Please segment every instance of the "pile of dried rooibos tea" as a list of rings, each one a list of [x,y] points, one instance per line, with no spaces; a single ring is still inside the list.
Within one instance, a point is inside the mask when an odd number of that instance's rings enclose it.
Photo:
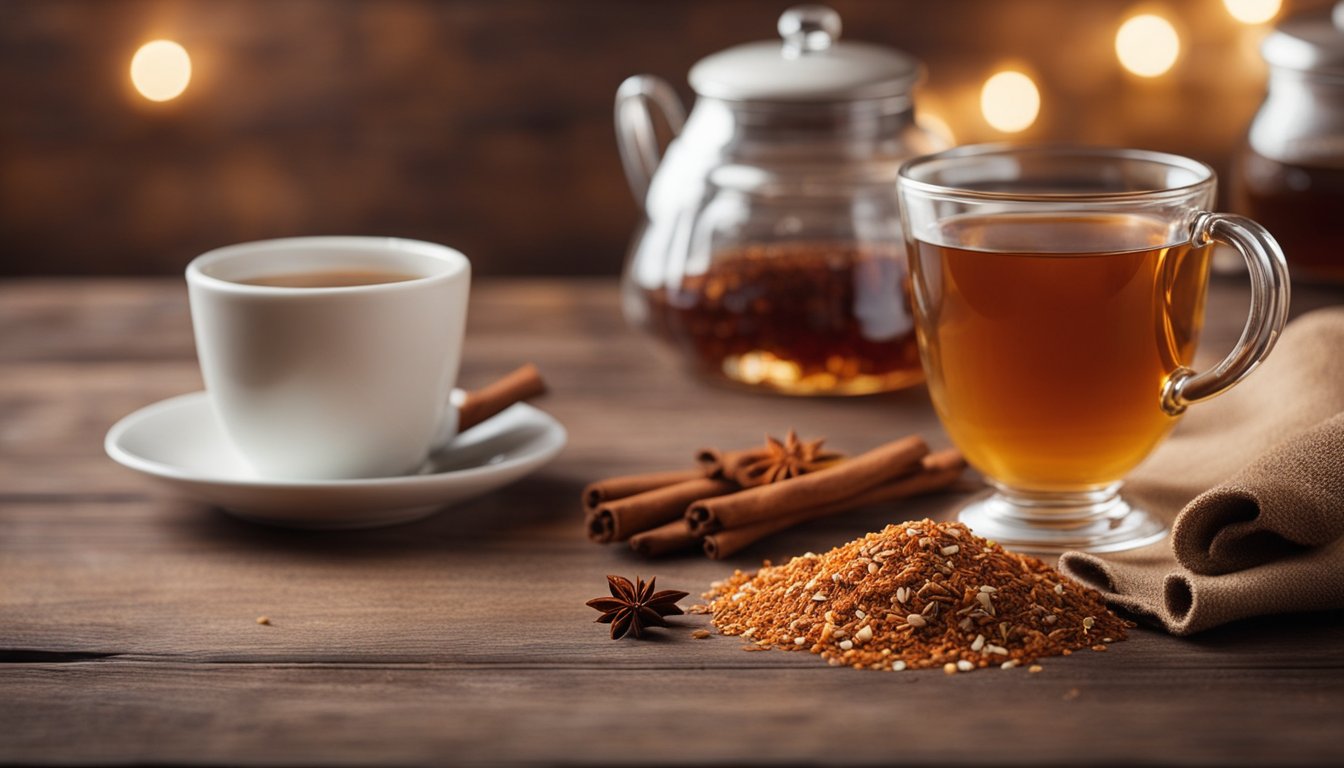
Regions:
[[[1107,609],[1098,593],[1070,581],[1040,560],[1012,552],[973,534],[962,524],[922,521],[893,525],[820,555],[808,553],[776,567],[768,564],[753,575],[739,571],[705,595],[714,623],[723,633],[750,639],[758,646],[812,651],[835,665],[894,670],[940,667],[949,673],[991,666],[1010,668],[1048,656],[1068,654],[1077,649],[1106,650],[1106,644],[1123,639],[1130,624]]]

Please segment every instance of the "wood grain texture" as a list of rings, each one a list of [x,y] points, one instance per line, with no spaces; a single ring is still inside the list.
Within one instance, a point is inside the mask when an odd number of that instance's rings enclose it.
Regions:
[[[758,659],[752,667],[691,669],[666,662],[660,644],[642,644],[637,651],[653,660],[644,668],[608,668],[595,656],[589,667],[380,665],[376,668],[314,665],[232,665],[125,662],[89,662],[0,670],[0,680],[25,692],[26,703],[5,713],[9,757],[27,761],[50,757],[57,724],[78,720],[83,738],[55,753],[69,759],[189,763],[222,756],[235,763],[408,764],[482,762],[566,764],[1016,764],[1047,765],[1173,763],[1308,765],[1336,761],[1340,750],[1324,732],[1335,730],[1341,687],[1338,670],[1277,670],[1260,678],[1165,666],[1142,668],[1118,652],[1068,660],[1034,676],[1022,670],[963,675],[878,673],[776,664],[775,654],[735,654]],[[698,646],[732,645],[737,641],[717,637]]]
[[[475,287],[462,382],[481,383],[531,359],[547,377],[554,393],[539,403],[569,427],[572,443],[552,466],[504,490],[412,525],[365,532],[301,533],[253,526],[169,493],[102,456],[101,437],[112,421],[143,404],[199,387],[182,287],[178,281],[0,282],[0,762],[110,762],[387,765],[449,762],[782,764],[805,763],[1238,764],[1321,765],[1344,761],[1338,713],[1344,702],[1344,614],[1291,616],[1244,622],[1186,641],[1143,629],[1107,651],[1046,660],[1044,672],[874,673],[828,668],[806,653],[744,653],[735,638],[690,639],[707,618],[689,615],[649,642],[611,642],[583,600],[603,593],[605,573],[659,577],[659,586],[699,592],[732,570],[836,545],[899,517],[946,516],[964,497],[951,495],[819,521],[769,539],[722,564],[694,557],[648,563],[584,537],[578,491],[597,476],[689,465],[697,447],[756,442],[764,431],[825,435],[840,449],[860,450],[902,433],[922,431],[935,446],[946,444],[922,390],[860,400],[794,400],[709,387],[686,378],[620,323],[615,286],[606,281],[486,281]],[[1236,337],[1246,296],[1236,285],[1219,283],[1211,296],[1206,358]],[[1299,306],[1344,300],[1339,293],[1306,291]]]

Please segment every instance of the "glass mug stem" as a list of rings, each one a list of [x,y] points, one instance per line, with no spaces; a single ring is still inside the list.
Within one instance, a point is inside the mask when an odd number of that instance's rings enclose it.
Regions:
[[[1234,349],[1212,369],[1199,374],[1187,367],[1181,367],[1170,376],[1162,391],[1161,404],[1164,411],[1173,417],[1182,414],[1190,404],[1208,400],[1228,390],[1254,370],[1270,353],[1287,321],[1290,299],[1290,284],[1287,264],[1281,248],[1263,227],[1245,217],[1204,211],[1197,214],[1191,226],[1191,243],[1196,246],[1204,246],[1215,242],[1229,245],[1239,252],[1246,261],[1251,284],[1251,297],[1248,321]]]

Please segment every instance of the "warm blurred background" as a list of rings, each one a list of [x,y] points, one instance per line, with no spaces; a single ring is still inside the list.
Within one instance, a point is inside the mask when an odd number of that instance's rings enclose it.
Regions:
[[[774,37],[784,0],[2,0],[0,18],[0,274],[176,274],[194,254],[235,241],[301,234],[386,234],[441,241],[466,251],[482,274],[617,274],[638,215],[619,165],[611,122],[612,95],[624,76],[647,71],[669,78],[691,100],[684,74],[697,59],[733,44]],[[1263,95],[1265,72],[1256,45],[1276,18],[1329,5],[1323,0],[945,0],[832,0],[844,21],[844,37],[894,45],[925,60],[930,77],[916,100],[925,121],[945,126],[957,143],[1009,138],[1131,145],[1188,154],[1225,169]],[[190,56],[190,79],[180,96],[153,102],[132,85],[131,61],[142,44],[172,39]],[[1024,78],[1007,79],[1009,111],[1000,114],[985,83],[1005,69],[1024,74],[1039,94],[1039,111],[1022,111]],[[168,75],[163,96],[173,94],[174,48],[147,64],[148,77]],[[1142,18],[1133,45],[1120,28],[1136,15]]]

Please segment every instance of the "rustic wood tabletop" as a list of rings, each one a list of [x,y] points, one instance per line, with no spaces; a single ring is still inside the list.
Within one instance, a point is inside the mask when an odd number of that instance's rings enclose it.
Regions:
[[[767,431],[825,435],[835,447],[856,452],[905,433],[922,432],[934,446],[946,445],[922,388],[862,400],[810,400],[763,397],[708,386],[684,377],[621,320],[612,281],[495,281],[475,286],[461,383],[477,386],[527,360],[539,364],[554,392],[538,404],[568,426],[571,443],[556,462],[513,486],[414,524],[369,531],[310,533],[259,527],[179,497],[103,455],[103,434],[120,416],[163,398],[200,389],[183,284],[174,280],[0,282],[0,763],[413,764],[451,762],[567,763],[1268,764],[1344,763],[1344,618],[1338,612],[1247,621],[1183,641],[1143,627],[1107,651],[1045,660],[1039,675],[1022,669],[947,676],[937,672],[874,672],[832,668],[808,653],[744,653],[737,637],[690,638],[707,617],[690,615],[648,640],[612,642],[584,601],[605,592],[605,574],[657,576],[660,587],[699,593],[734,569],[842,543],[899,518],[946,517],[965,497],[933,497],[809,524],[764,541],[724,563],[689,557],[650,562],[585,539],[577,496],[585,482],[615,474],[683,466],[702,445],[753,444]],[[1204,347],[1210,356],[1227,348],[1240,330],[1246,298],[1235,282],[1214,284]],[[1298,291],[1297,312],[1344,295]]]

